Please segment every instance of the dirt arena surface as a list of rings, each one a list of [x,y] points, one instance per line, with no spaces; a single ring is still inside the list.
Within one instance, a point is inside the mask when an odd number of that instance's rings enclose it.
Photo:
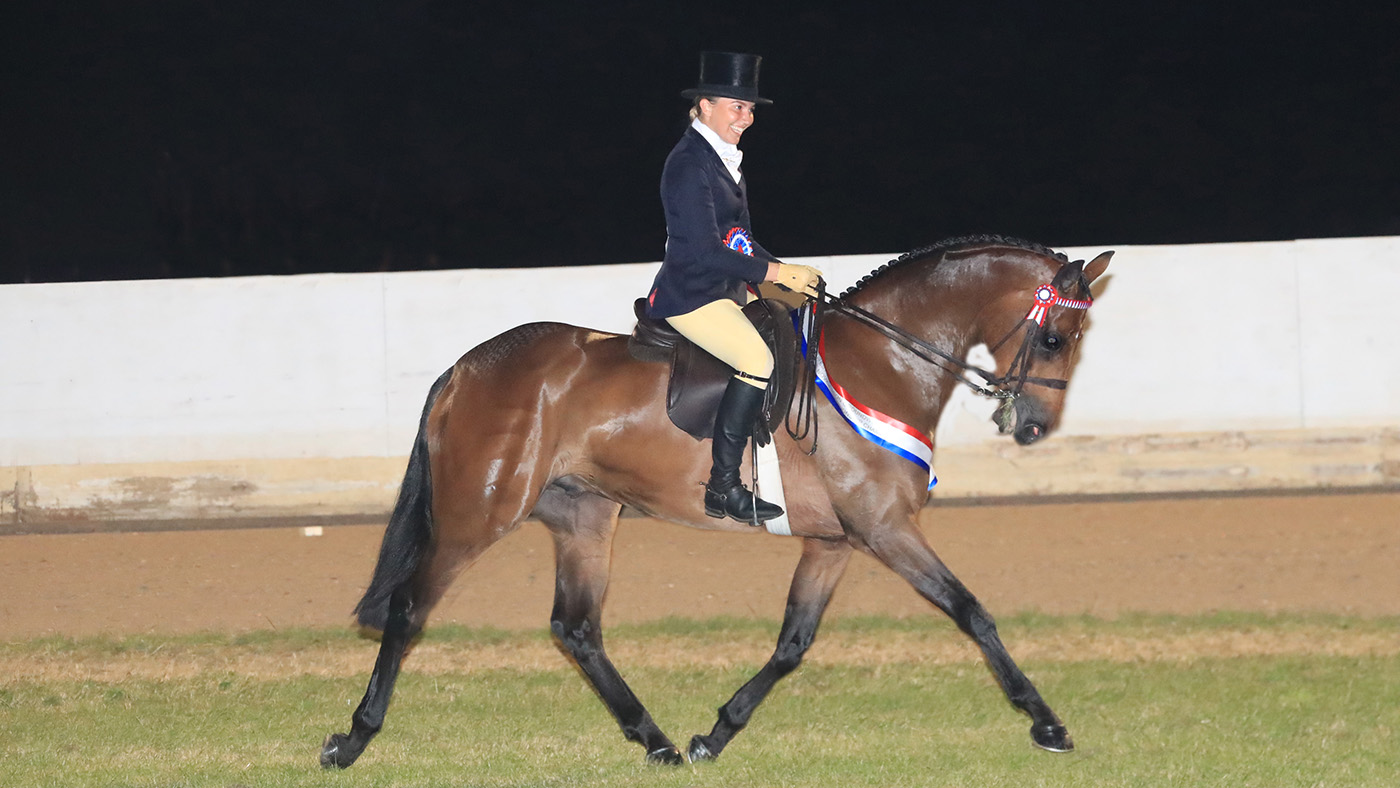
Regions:
[[[996,616],[1031,610],[1054,614],[1197,613],[1216,611],[1325,612],[1371,617],[1400,615],[1400,492],[982,506],[943,506],[924,510],[922,528],[946,562]],[[300,528],[21,536],[0,536],[0,641],[59,635],[219,632],[351,625],[350,613],[373,567],[383,523],[327,527],[321,536],[307,536]],[[719,535],[643,519],[624,519],[619,529],[605,623],[638,622],[673,616],[779,618],[800,542],[762,534]],[[463,574],[434,615],[434,621],[517,629],[547,627],[553,588],[553,549],[543,526],[529,522]],[[854,558],[828,616],[882,614],[902,617],[937,614],[902,581],[867,556]]]

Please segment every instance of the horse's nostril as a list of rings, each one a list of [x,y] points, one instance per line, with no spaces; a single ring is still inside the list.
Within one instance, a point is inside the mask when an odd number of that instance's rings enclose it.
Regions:
[[[1030,423],[1017,430],[1014,437],[1017,442],[1022,445],[1028,445],[1035,442],[1043,436],[1043,428],[1040,424]]]

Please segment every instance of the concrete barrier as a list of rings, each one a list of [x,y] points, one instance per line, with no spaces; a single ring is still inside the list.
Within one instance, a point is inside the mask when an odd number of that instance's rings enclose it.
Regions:
[[[657,264],[616,266],[0,286],[0,530],[39,530],[50,524],[114,520],[335,517],[382,513],[390,507],[427,387],[460,353],[508,327],[533,320],[556,320],[617,332],[630,330],[630,299],[646,291]],[[1039,447],[1017,448],[989,426],[990,404],[960,390],[938,430],[939,497],[1158,493],[1293,488],[1394,486],[1399,483],[1400,357],[1386,342],[1400,284],[1400,237],[1189,246],[1120,247],[1095,303],[1060,434]],[[794,260],[820,266],[839,290],[895,254]],[[1110,246],[1065,250],[1087,258]]]

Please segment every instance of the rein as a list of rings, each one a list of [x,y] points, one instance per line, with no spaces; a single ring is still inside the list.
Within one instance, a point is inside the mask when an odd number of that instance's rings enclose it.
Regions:
[[[811,454],[816,451],[815,390],[815,359],[826,311],[831,310],[845,315],[878,332],[918,357],[946,371],[977,394],[1003,401],[998,410],[998,422],[1007,416],[1012,405],[1027,384],[1062,390],[1067,387],[1067,380],[1030,376],[1031,349],[1044,332],[1044,322],[1051,306],[1059,305],[1077,309],[1088,309],[1093,299],[1067,299],[1050,283],[1043,284],[1036,289],[1031,310],[1006,335],[990,349],[994,352],[1019,332],[1025,332],[1021,345],[1010,364],[1006,375],[1000,376],[946,352],[877,315],[826,292],[824,280],[818,279],[817,295],[809,305],[800,308],[803,312],[799,333],[806,338],[805,371],[797,386],[799,397],[795,410],[799,416],[795,427],[790,421],[786,426],[789,435],[799,441],[812,434]],[[963,374],[971,372],[982,378],[986,384],[979,384]]]
[[[825,301],[824,308],[845,314],[876,330],[917,356],[944,369],[979,395],[996,398],[1010,398],[1018,396],[1027,383],[1057,389],[1066,389],[1067,380],[1029,376],[1030,360],[1029,349],[1044,331],[1044,322],[1050,306],[1061,305],[1078,309],[1087,309],[1092,302],[1062,297],[1053,285],[1043,283],[1036,291],[1034,303],[1028,314],[991,348],[993,353],[1019,331],[1025,331],[1025,336],[1004,377],[971,364],[942,350],[867,310],[821,292],[819,297]],[[962,372],[972,372],[985,380],[986,385],[979,384],[967,378]],[[1016,384],[1010,391],[1004,387],[1011,383]]]

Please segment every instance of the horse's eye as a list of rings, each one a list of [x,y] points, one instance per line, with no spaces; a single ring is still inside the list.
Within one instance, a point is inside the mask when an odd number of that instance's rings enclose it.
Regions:
[[[1041,344],[1044,349],[1051,352],[1058,351],[1063,345],[1063,338],[1058,334],[1051,332],[1046,332],[1041,339]]]

